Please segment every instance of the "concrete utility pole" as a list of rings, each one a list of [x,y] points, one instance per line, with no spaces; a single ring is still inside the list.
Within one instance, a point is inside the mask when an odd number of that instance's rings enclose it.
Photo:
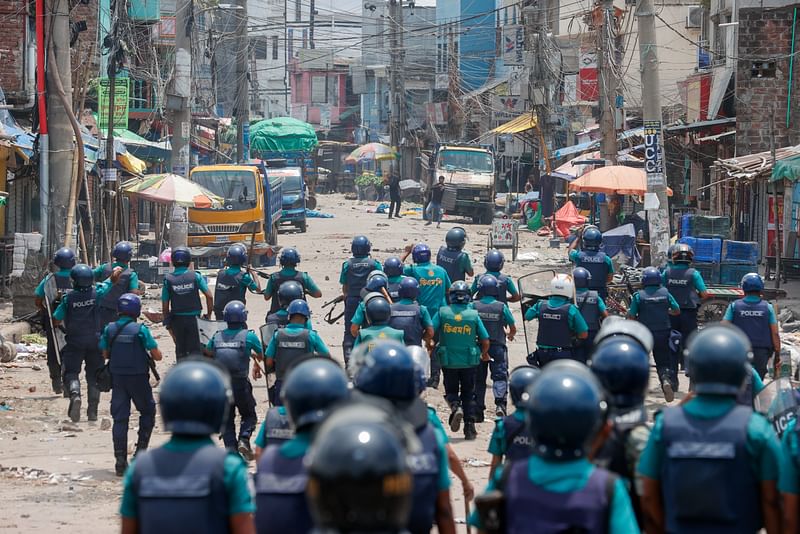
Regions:
[[[448,112],[447,121],[450,140],[460,140],[461,132],[461,114],[458,100],[459,88],[458,58],[455,49],[455,40],[452,25],[448,25],[447,61],[448,77]]]
[[[396,149],[399,148],[399,144],[402,137],[400,118],[401,97],[400,92],[400,63],[399,58],[400,50],[399,39],[398,37],[400,30],[398,23],[401,9],[401,0],[389,0],[389,23],[390,45],[390,77],[389,81],[390,85],[391,116],[390,123],[390,145]]]
[[[616,71],[613,67],[616,60],[616,46],[614,40],[616,29],[613,0],[603,0],[599,8],[602,20],[597,29],[598,33],[598,74],[601,138],[601,154],[606,163],[613,165],[617,163],[616,106],[616,100],[618,89],[618,81]]]
[[[247,0],[236,0],[236,11],[235,15],[237,23],[236,28],[237,41],[236,62],[236,96],[235,100],[237,125],[237,159],[240,163],[250,159],[249,148],[249,90],[248,67],[249,48],[247,30]]]
[[[550,4],[549,0],[542,0],[536,5],[526,6],[523,11],[528,50],[534,52],[528,56],[529,79],[528,90],[528,100],[538,119],[538,126],[540,145],[538,158],[543,161],[545,174],[551,172],[550,166],[548,144],[552,144],[551,117],[553,110],[553,77],[552,68],[548,64],[546,44],[550,30],[549,25]]]
[[[645,201],[649,224],[651,264],[657,266],[664,265],[669,247],[670,230],[666,179],[664,170],[662,144],[662,117],[660,99],[660,85],[655,26],[655,12],[653,0],[639,0],[637,8],[642,89],[643,122],[645,137],[645,168],[647,175],[647,190]]]

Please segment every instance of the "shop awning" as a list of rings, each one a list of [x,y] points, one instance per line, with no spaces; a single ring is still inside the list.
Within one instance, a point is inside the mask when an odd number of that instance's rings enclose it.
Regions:
[[[498,134],[516,134],[524,132],[537,127],[538,125],[538,118],[531,112],[520,116],[497,127],[491,131],[491,133]]]
[[[355,105],[349,107],[339,114],[338,119],[340,122],[348,118],[354,114],[360,112],[360,105]]]
[[[773,157],[769,150],[759,153],[751,154],[715,161],[712,166],[719,169],[731,178],[743,180],[752,180],[763,179],[767,177],[771,180],[774,173],[773,164]],[[800,145],[778,148],[775,152],[775,160],[776,164],[786,161],[800,159]]]
[[[775,162],[770,178],[771,183],[782,179],[786,179],[795,182],[800,180],[800,156],[797,156]]]
[[[575,154],[598,148],[600,144],[600,139],[597,139],[558,149],[552,153],[552,159],[557,159],[568,155]],[[626,140],[636,136],[643,136],[644,132],[643,126],[620,132],[617,137],[618,141]]]

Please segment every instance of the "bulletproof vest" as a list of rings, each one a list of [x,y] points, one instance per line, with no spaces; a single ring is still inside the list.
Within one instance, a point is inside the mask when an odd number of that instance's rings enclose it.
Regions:
[[[667,282],[666,286],[669,292],[677,302],[681,309],[692,309],[696,308],[699,301],[697,293],[693,285],[693,278],[695,270],[693,268],[681,269],[669,267],[666,271]]]
[[[124,294],[129,292],[130,281],[133,271],[129,268],[125,268],[116,283],[113,284],[108,292],[104,296],[100,303],[102,308],[113,310],[113,317],[117,318],[117,306],[119,298]],[[102,275],[104,280],[111,276],[113,270],[110,264],[107,263]]]
[[[391,315],[389,325],[393,328],[403,331],[404,335],[404,343],[407,345],[422,345],[423,328],[422,323],[420,306],[416,303],[412,304],[404,304],[396,303],[391,305]]]
[[[250,358],[249,351],[246,341],[248,333],[248,329],[240,329],[234,333],[230,333],[225,331],[218,331],[214,336],[214,359],[227,368],[232,378],[246,378],[248,374]]]
[[[288,458],[280,453],[280,447],[267,447],[258,463],[255,479],[256,499],[256,529],[258,533],[274,532],[279,533],[303,533],[312,531],[313,524],[305,495],[308,478],[307,472],[303,465],[304,456]]]
[[[186,452],[171,451],[162,447],[146,451],[137,455],[132,480],[134,493],[137,497],[138,515],[138,532],[145,534],[160,534],[166,532],[189,532],[200,534],[213,534],[229,532],[229,511],[228,496],[224,481],[224,465],[227,454],[226,450],[210,444],[192,451]]]
[[[708,419],[691,417],[680,407],[668,407],[663,412],[662,440],[666,456],[661,468],[661,482],[667,532],[698,533],[758,532],[762,525],[759,483],[751,466],[747,447],[747,427],[753,412],[751,408],[737,405],[723,417]]]
[[[511,462],[528,458],[530,456],[533,443],[533,439],[528,428],[524,420],[520,420],[512,415],[503,418],[507,448],[505,452],[504,451],[506,462]]]
[[[214,311],[217,317],[221,317],[224,311],[225,306],[230,302],[237,300],[242,302],[246,302],[246,288],[241,286],[241,282],[246,271],[241,270],[235,274],[228,273],[226,269],[221,269],[217,274],[214,297]]]
[[[290,422],[287,415],[281,413],[279,407],[274,406],[269,409],[265,418],[265,430],[266,442],[268,447],[279,446],[294,437],[294,432],[291,427]]]
[[[508,277],[501,273],[494,276],[496,277],[498,284],[497,289],[498,295],[497,293],[496,299],[504,304],[507,303],[508,295]]]
[[[438,265],[445,269],[451,281],[452,282],[465,280],[465,274],[459,267],[459,260],[464,253],[460,250],[449,249],[445,246],[441,246],[437,254],[436,261],[437,265]]]
[[[302,272],[296,271],[295,275],[290,276],[286,275],[280,271],[270,275],[271,287],[272,292],[271,295],[269,313],[273,313],[281,307],[278,295],[278,290],[283,283],[289,281],[296,281],[302,286],[305,293],[305,286]]]
[[[485,303],[479,300],[472,303],[478,313],[489,335],[490,343],[497,345],[506,346],[506,341],[504,326],[504,303],[496,300],[489,303]]]
[[[639,301],[639,307],[637,320],[648,328],[651,332],[670,330],[670,320],[669,311],[670,307],[669,292],[666,287],[661,287],[649,295],[644,288],[638,291]]]
[[[111,343],[109,364],[112,374],[123,375],[149,374],[148,355],[142,341],[138,336],[142,325],[132,320],[120,328],[119,322],[112,322],[107,325],[106,336]]]
[[[168,273],[165,278],[170,290],[170,310],[174,313],[194,312],[203,309],[198,291],[199,290],[196,278],[196,273],[192,270],[188,270],[181,274]]]
[[[733,318],[732,323],[743,330],[750,340],[753,348],[773,348],[773,346],[770,323],[770,316],[768,303],[762,300],[752,303],[740,299],[733,302]]]
[[[276,374],[276,379],[283,379],[287,372],[296,361],[307,357],[313,354],[310,339],[311,331],[304,328],[298,329],[281,328],[277,332],[277,342],[275,358]]]
[[[437,495],[440,464],[440,451],[432,425],[428,423],[423,427],[417,429],[416,433],[421,443],[421,451],[416,454],[409,454],[408,462],[413,478],[412,508],[407,527],[411,533],[430,532],[434,520]]]
[[[609,508],[611,503],[608,487],[612,476],[609,472],[601,468],[595,468],[583,489],[566,493],[551,492],[533,483],[528,476],[528,461],[525,459],[513,462],[505,468],[509,469],[504,488],[506,521],[508,534],[581,532],[579,533],[606,533],[608,529]]]
[[[388,325],[377,325],[372,327],[362,328],[359,332],[358,338],[360,344],[367,344],[367,352],[371,351],[378,342],[390,340],[405,343],[405,333],[401,331],[394,332],[392,327]]]
[[[753,408],[754,406],[754,397],[755,399],[753,384],[753,372],[750,368],[746,374],[742,389],[739,392],[737,396],[737,403],[741,405]]]
[[[368,257],[360,259],[352,258],[348,259],[348,267],[346,275],[347,297],[360,297],[361,290],[365,287],[368,274],[376,268],[375,261]]]
[[[568,317],[571,304],[569,302],[557,307],[551,307],[547,301],[540,301],[541,305],[539,310],[538,319],[539,323],[537,337],[537,345],[541,345],[562,348],[568,348],[572,346],[572,333],[569,326]]]
[[[607,263],[607,256],[604,252],[596,251],[584,251],[579,252],[577,264],[578,267],[583,267],[588,270],[591,276],[587,286],[591,289],[602,289],[606,287],[607,279],[609,273]]]
[[[93,287],[87,290],[72,291],[67,299],[67,307],[64,321],[66,332],[66,341],[70,344],[88,348],[97,348],[100,330],[99,313],[96,301],[96,292]]]
[[[400,282],[394,283],[388,283],[387,291],[394,302],[400,301],[399,292]]]
[[[477,351],[476,338],[477,340],[477,327],[479,316],[476,310],[468,308],[457,312],[450,306],[448,307],[442,307],[439,312],[439,317],[441,325],[439,343],[440,349],[443,345],[448,352],[461,353],[469,352],[472,360],[473,353]],[[460,316],[460,320],[455,319]]]
[[[600,326],[599,296],[596,290],[587,290],[576,294],[576,304],[590,331],[595,331],[599,330]]]

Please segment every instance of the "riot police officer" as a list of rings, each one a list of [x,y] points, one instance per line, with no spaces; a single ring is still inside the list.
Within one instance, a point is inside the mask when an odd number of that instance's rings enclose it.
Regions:
[[[294,438],[294,431],[291,426],[285,406],[270,406],[260,426],[254,442],[255,448],[255,459],[257,463],[263,454],[264,450],[269,446],[279,446]]]
[[[264,341],[271,339],[272,335],[278,328],[285,327],[289,321],[289,317],[287,309],[290,303],[296,300],[304,300],[304,294],[302,285],[295,281],[287,281],[282,284],[278,290],[277,297],[280,307],[274,312],[268,314],[264,323],[269,326]],[[307,326],[310,330],[311,325],[309,320]]]
[[[250,369],[250,361],[252,357],[258,362],[263,360],[263,351],[261,341],[254,331],[246,329],[247,311],[241,301],[231,301],[226,306],[222,315],[228,327],[214,334],[205,348],[206,354],[211,357],[230,373],[233,400],[222,436],[225,447],[231,450],[237,450],[248,462],[254,458],[250,444],[250,438],[257,424],[256,403],[248,376]],[[237,410],[241,418],[239,432],[237,441],[235,424]],[[258,380],[261,376],[260,369],[256,363],[253,369],[253,378]]]
[[[451,282],[460,281],[464,281],[467,276],[474,276],[474,271],[468,253],[463,250],[466,243],[467,237],[466,230],[461,227],[452,227],[446,234],[445,239],[446,245],[441,247],[437,253],[436,262],[438,266],[443,267],[448,274]]]
[[[122,294],[128,293],[139,294],[139,282],[137,273],[129,266],[133,249],[131,243],[123,240],[114,245],[112,252],[112,258],[116,261],[102,264],[94,269],[94,276],[96,281],[103,281],[109,278],[114,270],[120,267],[122,271],[113,286],[100,301],[100,306],[102,310],[100,314],[101,324],[104,326],[117,319],[117,303]]]
[[[612,279],[614,271],[613,264],[610,257],[599,249],[602,244],[602,233],[595,227],[589,227],[583,233],[581,250],[571,250],[569,253],[569,258],[576,266],[585,268],[591,275],[589,283],[589,289],[597,291],[601,298],[605,299],[607,296],[607,285]]]
[[[761,294],[764,287],[763,279],[756,273],[748,273],[742,279],[740,285],[745,294],[743,298],[737,300],[729,305],[723,318],[723,322],[732,324],[740,328],[750,340],[753,350],[753,365],[762,379],[766,377],[768,360],[772,355],[776,355],[774,368],[778,370],[780,363],[780,339],[777,321],[773,306],[769,303],[763,300]]]
[[[226,253],[226,266],[218,271],[217,275],[213,300],[215,317],[216,321],[223,320],[224,310],[228,303],[236,300],[246,304],[246,295],[248,290],[255,293],[261,293],[259,281],[251,276],[247,264],[248,260],[247,251],[244,245],[237,243],[230,246]]]
[[[175,532],[250,534],[255,531],[253,519],[255,504],[246,464],[238,454],[216,447],[209,436],[221,431],[231,400],[230,385],[224,373],[209,361],[186,359],[173,368],[165,377],[160,390],[160,409],[165,429],[172,434],[164,446],[138,454],[125,475],[120,510],[122,518],[122,532],[148,534]]]
[[[64,391],[63,384],[61,353],[63,346],[58,345],[59,341],[53,331],[51,319],[63,295],[73,288],[70,276],[71,270],[76,264],[75,254],[71,249],[64,247],[55,252],[52,262],[56,270],[47,274],[37,286],[34,291],[35,305],[40,311],[47,341],[47,364],[53,390],[58,396]]]
[[[391,313],[389,324],[392,328],[403,331],[405,344],[411,346],[423,346],[423,340],[427,346],[432,347],[433,330],[432,321],[427,309],[419,305],[416,301],[418,295],[419,285],[416,279],[409,277],[403,277],[398,290],[398,299],[391,306]]]
[[[187,247],[179,246],[171,251],[171,261],[174,267],[173,272],[166,275],[162,288],[161,298],[164,325],[168,328],[175,342],[176,359],[179,360],[189,355],[201,351],[197,319],[202,314],[202,305],[200,299],[200,292],[205,296],[207,313],[205,317],[209,319],[214,308],[213,297],[203,276],[190,268],[191,261],[191,252]]]
[[[112,376],[111,415],[113,419],[112,435],[114,448],[116,474],[121,477],[127,467],[127,438],[131,401],[140,413],[136,454],[147,449],[152,431],[155,424],[155,403],[149,379],[149,360],[161,361],[162,355],[147,326],[136,321],[141,312],[141,302],[138,296],[127,293],[119,298],[117,309],[119,319],[107,325],[100,340],[99,347],[108,363]]]
[[[578,267],[573,270],[572,274],[576,290],[575,303],[588,326],[588,338],[583,342],[581,347],[584,353],[584,359],[588,359],[594,347],[594,340],[600,328],[601,321],[608,317],[608,312],[604,301],[595,290],[589,289],[589,282],[591,278],[589,271],[582,267]]]
[[[800,528],[800,480],[800,433],[797,426],[796,414],[787,425],[782,436],[782,454],[780,466],[778,488],[782,496],[783,522],[783,533],[797,532]]]
[[[372,245],[366,236],[358,235],[351,241],[351,252],[353,256],[343,263],[339,279],[345,299],[344,334],[342,345],[345,364],[349,358],[349,354],[353,347],[355,338],[351,330],[351,321],[361,300],[361,290],[365,287],[368,275],[374,270],[381,270],[381,263],[369,257]]]
[[[398,293],[399,287],[403,277],[403,262],[396,256],[388,257],[384,262],[383,269],[387,277],[388,284],[387,289],[389,295],[393,302],[397,302],[400,298]]]
[[[282,268],[277,272],[270,275],[264,290],[264,298],[270,302],[269,314],[274,313],[282,307],[278,296],[278,292],[281,286],[288,281],[292,281],[301,285],[303,289],[303,296],[299,297],[305,299],[306,294],[317,299],[322,296],[321,291],[307,272],[300,272],[296,268],[300,261],[300,255],[297,249],[293,247],[288,247],[281,250],[279,257],[279,262]]]
[[[511,277],[506,275],[501,272],[504,266],[504,256],[502,252],[495,249],[488,251],[483,263],[486,270],[485,274],[493,275],[498,281],[498,291],[497,300],[506,303],[517,302],[521,300],[521,296]],[[473,280],[471,290],[473,295],[477,293],[479,276]]]
[[[392,309],[388,301],[382,296],[378,294],[372,294],[367,297],[364,308],[366,321],[369,326],[365,328],[360,329],[354,343],[354,348],[365,343],[368,347],[368,351],[372,350],[378,342],[386,340],[394,340],[401,343],[404,343],[404,332],[389,326]]]
[[[316,358],[299,364],[288,375],[281,393],[282,399],[295,434],[290,440],[280,445],[272,445],[266,449],[259,460],[255,480],[257,499],[256,525],[258,533],[277,532],[309,532],[313,526],[305,495],[308,476],[304,460],[312,439],[312,432],[337,402],[344,400],[349,394],[347,376],[333,360]]]
[[[738,405],[736,400],[747,375],[749,345],[745,336],[732,327],[709,325],[689,340],[686,359],[696,396],[681,406],[667,407],[657,417],[647,445],[640,458],[638,470],[643,480],[642,504],[648,532],[757,532],[764,526],[769,533],[780,531],[780,514],[776,484],[781,451],[775,433],[767,419],[747,406]]]
[[[643,270],[642,280],[643,288],[633,295],[628,313],[629,317],[637,320],[648,328],[652,334],[654,340],[653,355],[662,390],[666,401],[672,402],[679,385],[677,353],[670,348],[671,325],[669,316],[680,314],[680,308],[678,304],[666,288],[662,286],[662,275],[656,267],[648,267]]]
[[[697,308],[701,299],[707,298],[707,290],[701,273],[690,266],[693,260],[694,252],[689,245],[680,243],[674,246],[671,265],[664,271],[662,279],[664,284],[680,308],[680,314],[671,317],[671,323],[672,329],[680,332],[684,347],[691,334],[697,330]],[[679,351],[680,366],[683,367],[683,351]]]
[[[379,295],[386,298],[388,287],[388,278],[383,271],[375,270],[368,275],[366,284],[360,293],[361,299],[351,320],[351,332],[354,338],[358,338],[358,333],[361,328],[365,326],[369,326],[365,314],[365,305],[368,300],[375,295]]]
[[[480,423],[484,421],[486,384],[487,374],[491,376],[495,405],[495,416],[500,417],[505,416],[507,407],[508,355],[506,340],[513,341],[516,331],[515,320],[507,305],[496,299],[499,289],[498,280],[492,275],[482,275],[478,283],[478,300],[472,303],[478,313],[489,335],[490,343],[489,351],[490,361],[479,364],[476,382],[476,422]]]

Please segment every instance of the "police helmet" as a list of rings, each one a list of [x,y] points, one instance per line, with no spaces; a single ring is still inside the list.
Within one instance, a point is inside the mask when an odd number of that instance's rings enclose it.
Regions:
[[[458,250],[462,250],[465,244],[467,238],[467,234],[465,229],[461,227],[452,227],[446,234],[445,239],[446,245],[448,249]]]
[[[697,394],[724,395],[734,396],[738,394],[750,370],[748,362],[752,355],[751,343],[745,334],[739,329],[732,325],[713,324],[694,334],[689,338],[686,353],[687,369]]]
[[[559,365],[557,361],[546,367],[527,389],[528,399],[522,404],[526,414],[526,423],[533,439],[534,454],[553,460],[569,460],[584,457],[591,440],[600,428],[604,420],[606,407],[600,384],[586,367],[574,361]]]
[[[300,255],[297,249],[293,247],[289,247],[282,250],[279,258],[279,262],[281,266],[288,267],[294,267],[300,263]]]
[[[282,282],[278,290],[277,295],[280,306],[284,308],[288,307],[291,302],[297,299],[303,299],[304,295],[304,287],[298,282],[293,280]]]
[[[385,273],[387,277],[392,277],[401,276],[403,273],[403,264],[401,260],[397,257],[393,256],[386,259],[383,267]]]
[[[348,397],[349,393],[347,377],[343,370],[333,361],[328,358],[311,358],[300,363],[291,370],[281,388],[281,398],[286,408],[288,416],[296,431],[302,430],[323,420],[328,411],[335,403]]]
[[[417,381],[418,375],[413,358],[404,345],[391,341],[385,341],[377,344],[370,352],[354,379],[355,387],[364,393],[381,397],[394,401],[401,401],[414,399],[418,393],[418,386]]]
[[[294,315],[301,315],[307,318],[306,319],[310,318],[311,314],[308,304],[305,300],[301,299],[295,299],[289,304],[287,308],[287,312],[290,318]]]
[[[471,300],[471,292],[469,286],[463,281],[456,281],[450,286],[449,299],[452,304],[468,304]]]
[[[226,304],[223,311],[223,320],[230,325],[236,324],[240,325],[247,322],[248,312],[244,303],[238,300],[234,300]]]
[[[138,318],[141,312],[141,301],[138,295],[131,293],[125,293],[118,298],[117,305],[117,311],[119,315],[123,315],[135,318]]]
[[[594,342],[595,346],[599,345],[603,340],[618,336],[627,336],[638,342],[648,354],[652,351],[654,343],[652,334],[648,328],[638,321],[630,320],[616,316],[610,316],[604,320],[595,338]]]
[[[534,380],[541,372],[539,368],[527,365],[519,366],[512,370],[508,380],[508,388],[512,403],[517,409],[522,409],[524,402],[528,399],[527,390]]]
[[[575,295],[574,285],[571,277],[566,274],[558,274],[551,280],[550,287],[550,292],[551,296],[561,296],[569,299],[573,299]]]
[[[218,366],[209,361],[201,359],[181,361],[169,371],[161,384],[159,403],[165,429],[175,434],[192,435],[209,435],[221,432],[227,418],[232,396],[229,378]]]
[[[359,257],[363,257],[369,255],[371,250],[371,243],[367,237],[362,235],[357,235],[359,236],[354,237],[351,243],[351,252],[354,256]]]
[[[651,266],[646,268],[645,268],[642,274],[642,283],[644,287],[655,286],[660,286],[662,282],[662,275],[659,269],[655,267]]]
[[[505,259],[503,254],[500,250],[493,249],[488,251],[484,260],[484,266],[487,271],[500,272],[503,268]]]
[[[672,262],[678,264],[687,264],[692,262],[694,257],[694,252],[691,246],[687,244],[683,243],[678,243],[674,247],[672,255]]]
[[[388,279],[386,275],[383,271],[377,270],[373,270],[368,274],[365,286],[366,292],[379,292],[383,289],[386,289],[388,286]]]
[[[187,247],[183,246],[179,246],[171,250],[171,261],[174,266],[188,266],[191,262],[191,252]]]
[[[602,243],[602,233],[595,227],[590,227],[585,229],[582,235],[582,243],[581,248],[588,251],[598,251]]]
[[[70,269],[70,277],[73,282],[73,287],[77,289],[84,288],[90,288],[94,282],[94,274],[92,270],[88,265],[82,264],[77,264]]]
[[[742,289],[745,293],[759,293],[763,291],[764,287],[764,283],[762,277],[757,273],[749,273],[744,275],[742,279],[740,284]]]
[[[237,243],[230,246],[227,252],[226,257],[226,261],[229,266],[239,266],[244,265],[247,261],[247,251],[244,245]]]
[[[591,369],[606,391],[611,405],[617,408],[626,408],[641,405],[644,401],[647,390],[649,377],[649,354],[635,339],[625,336],[618,336],[607,339],[595,348],[591,358]]]
[[[418,394],[420,394],[426,389],[431,373],[431,358],[427,350],[421,346],[416,345],[406,346],[413,360],[417,374],[417,386]]]
[[[405,299],[416,300],[419,293],[419,282],[415,278],[406,276],[401,279],[398,290],[398,295],[400,299]]]
[[[580,289],[584,289],[589,287],[589,281],[592,279],[591,274],[588,270],[583,267],[578,267],[572,270],[572,275],[574,282],[575,287]]]
[[[53,264],[60,269],[72,269],[76,264],[76,260],[75,253],[71,249],[66,247],[61,247],[55,254],[53,258]]]
[[[372,326],[388,325],[391,315],[391,305],[383,296],[377,295],[365,301],[364,309],[367,322]]]
[[[490,274],[483,274],[478,280],[477,288],[480,296],[498,296],[499,287],[498,286],[498,281],[496,277]]]
[[[422,264],[430,262],[431,256],[431,251],[427,244],[419,243],[413,246],[412,253],[412,258],[415,264]]]
[[[120,241],[114,245],[112,252],[112,257],[117,260],[121,262],[128,262],[132,257],[132,246],[130,242],[124,241]]]

